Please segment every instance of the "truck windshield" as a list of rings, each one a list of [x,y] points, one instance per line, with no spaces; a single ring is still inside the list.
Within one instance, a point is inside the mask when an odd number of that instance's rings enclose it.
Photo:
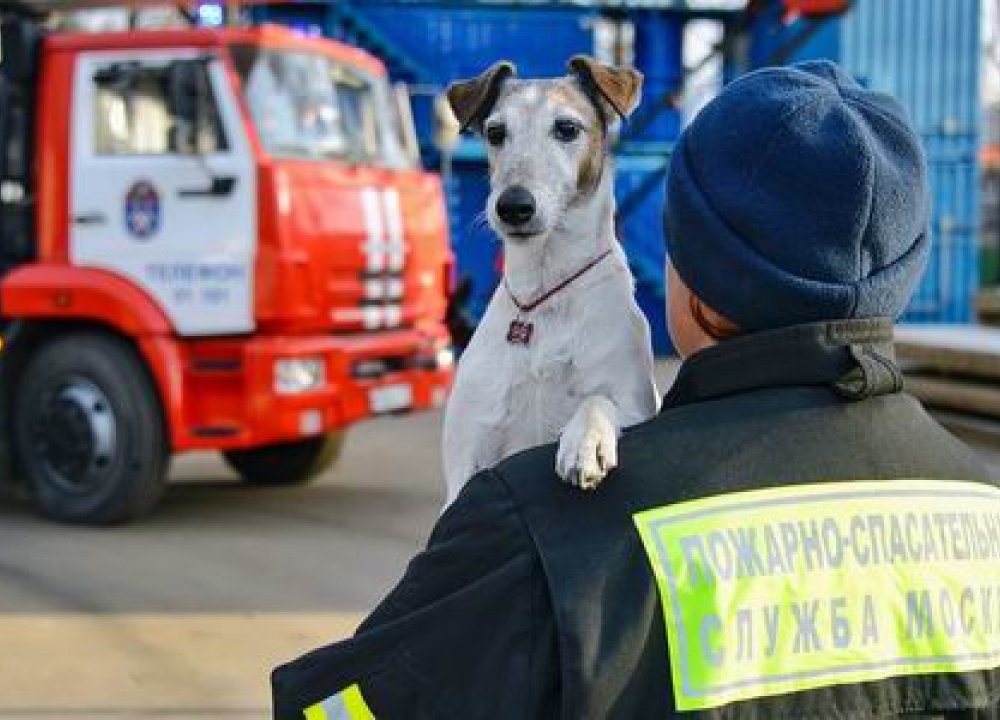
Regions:
[[[241,43],[232,47],[234,63],[240,77],[244,94],[264,149],[273,157],[315,159],[342,159],[350,162],[375,164],[392,167],[409,167],[413,165],[411,155],[401,143],[397,127],[402,121],[385,80],[318,53],[303,51],[276,50]]]

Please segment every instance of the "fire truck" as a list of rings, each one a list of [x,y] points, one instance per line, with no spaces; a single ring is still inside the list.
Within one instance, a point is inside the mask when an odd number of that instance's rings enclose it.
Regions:
[[[63,521],[91,524],[119,523],[150,510],[162,494],[171,454],[216,449],[248,484],[288,485],[306,482],[334,460],[345,427],[364,418],[440,406],[452,376],[452,356],[445,321],[452,265],[440,178],[421,170],[414,150],[412,120],[379,60],[356,48],[274,27],[190,28],[88,33],[48,33],[35,16],[0,5],[0,166],[0,480],[23,485],[42,514]]]

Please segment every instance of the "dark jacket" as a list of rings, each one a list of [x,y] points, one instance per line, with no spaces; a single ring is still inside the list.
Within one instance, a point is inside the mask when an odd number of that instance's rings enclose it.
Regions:
[[[886,519],[883,559],[866,557],[867,566],[828,582],[852,585],[890,603],[889,617],[863,619],[860,606],[831,632],[828,606],[793,605],[809,591],[812,575],[794,573],[790,556],[782,592],[792,594],[781,612],[799,624],[781,649],[752,601],[702,624],[703,656],[720,665],[761,657],[769,643],[783,677],[811,677],[811,687],[758,692],[736,665],[733,698],[698,711],[678,713],[675,686],[687,668],[671,667],[671,652],[687,664],[682,648],[668,645],[662,571],[659,585],[636,527],[638,512],[768,487],[783,493],[883,488],[854,482],[912,478],[938,481],[928,508],[948,508],[951,496],[983,489],[982,507],[1000,508],[991,496],[996,485],[980,462],[904,393],[891,351],[891,324],[887,321],[849,321],[796,327],[727,341],[686,360],[657,418],[626,431],[619,442],[619,466],[593,494],[562,484],[554,474],[555,447],[548,446],[522,453],[475,477],[437,523],[426,549],[412,560],[401,582],[359,628],[354,638],[323,648],[276,669],[272,677],[276,719],[302,718],[303,709],[356,684],[376,718],[561,718],[565,719],[702,717],[721,718],[866,718],[957,713],[948,717],[1000,718],[1000,537],[994,549],[984,524],[977,563],[982,596],[995,585],[996,614],[967,629],[975,643],[990,645],[965,672],[911,670],[918,661],[866,656],[863,622],[884,636],[897,625],[906,579],[923,576],[915,557],[889,556],[894,536]],[[687,569],[687,587],[714,566],[724,534],[706,534],[699,549],[706,567]],[[840,675],[826,654],[835,645],[857,653],[860,677]],[[776,555],[738,582],[777,582]],[[856,521],[876,553],[871,515],[843,516],[846,549],[848,520]],[[734,538],[744,511],[721,516]],[[831,573],[837,552],[839,539],[826,550]],[[943,639],[937,654],[949,654],[953,640]],[[980,608],[991,615],[992,589]],[[835,596],[833,615],[845,609]],[[815,627],[805,627],[801,610]]]

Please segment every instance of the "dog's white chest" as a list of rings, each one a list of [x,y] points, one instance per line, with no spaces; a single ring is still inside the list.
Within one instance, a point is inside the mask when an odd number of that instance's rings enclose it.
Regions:
[[[488,314],[462,359],[451,405],[464,416],[461,421],[491,436],[504,438],[503,447],[498,449],[502,455],[553,440],[574,409],[575,368],[570,334],[565,324],[558,321],[558,314],[545,308],[533,313],[530,319],[502,317],[502,313]],[[508,340],[511,321],[530,322],[531,336],[528,344]]]

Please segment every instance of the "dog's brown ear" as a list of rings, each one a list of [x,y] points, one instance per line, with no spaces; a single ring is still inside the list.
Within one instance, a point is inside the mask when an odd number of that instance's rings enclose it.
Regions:
[[[456,81],[448,86],[447,97],[453,111],[463,131],[472,126],[476,130],[492,108],[498,97],[504,81],[516,74],[516,69],[510,62],[502,61],[494,64],[477,77],[468,80]]]
[[[604,65],[593,58],[585,55],[577,55],[568,60],[567,69],[579,79],[585,91],[595,95],[609,105],[622,119],[631,114],[639,104],[643,80],[642,74],[633,68]]]

